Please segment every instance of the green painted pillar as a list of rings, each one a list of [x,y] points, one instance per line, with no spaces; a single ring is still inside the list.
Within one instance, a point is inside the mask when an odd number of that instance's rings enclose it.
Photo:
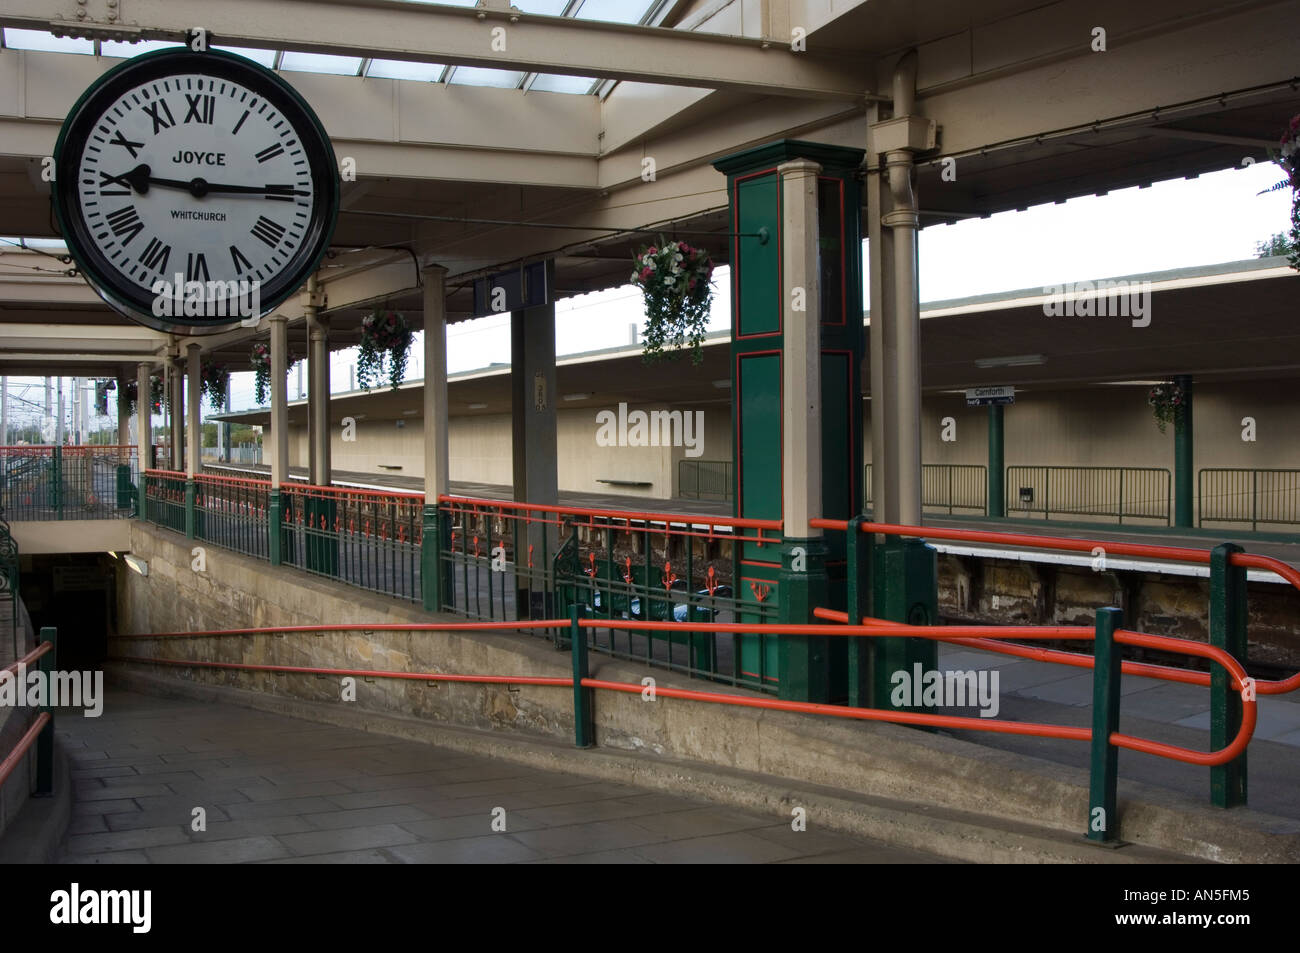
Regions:
[[[427,504],[423,507],[422,520],[421,567],[422,605],[426,611],[442,611],[443,607],[451,601],[451,566],[443,564],[440,558],[442,550],[447,547],[442,528],[443,519],[438,506]]]
[[[268,552],[270,564],[276,566],[281,565],[283,556],[282,549],[284,533],[283,528],[283,504],[282,493],[279,487],[273,487],[269,493],[268,516]]]
[[[1244,666],[1247,660],[1247,601],[1246,568],[1229,564],[1230,554],[1243,552],[1243,548],[1230,542],[1214,547],[1211,554],[1210,644],[1227,652]],[[1243,703],[1240,692],[1232,688],[1230,676],[1223,666],[1211,665],[1211,750],[1220,750],[1228,745],[1240,729]],[[1243,752],[1236,760],[1211,768],[1211,800],[1215,806],[1226,808],[1247,805],[1247,752]]]
[[[192,477],[185,480],[185,516],[184,521],[186,537],[190,539],[196,538],[196,483]]]
[[[987,515],[1000,518],[1005,516],[1005,468],[1004,435],[1004,407],[999,404],[989,404],[988,409],[988,430]]]
[[[778,584],[783,595],[778,616],[781,623],[803,624],[817,621],[811,613],[817,606],[827,606],[826,544],[819,538],[786,539],[781,548],[782,564]],[[781,636],[778,644],[779,698],[824,703],[831,701],[830,666],[831,636]]]
[[[1194,506],[1193,437],[1194,424],[1193,403],[1193,380],[1189,375],[1175,377],[1176,383],[1182,388],[1183,401],[1174,416],[1175,440],[1175,471],[1174,475],[1175,497],[1175,516],[1174,525],[1180,527],[1193,527]]]
[[[937,583],[937,552],[921,540],[912,538],[884,537],[882,542],[875,544],[871,570],[873,609],[871,616],[914,625],[938,625]],[[916,676],[918,665],[922,674],[938,669],[938,643],[930,639],[895,637],[871,639],[870,708],[924,711],[919,698],[922,686]],[[906,674],[913,698],[894,703],[894,689],[900,685],[895,676],[900,672]]]
[[[866,346],[861,314],[861,188],[857,175],[865,151],[785,139],[719,159],[713,166],[726,175],[734,234],[731,248],[734,513],[737,517],[781,520],[784,538],[739,544],[736,554],[737,621],[808,623],[814,608],[843,606],[845,595],[844,539],[820,539],[807,525],[809,517],[849,519],[858,514],[862,476],[862,365]],[[738,667],[746,683],[777,690],[782,698],[845,701],[849,695],[847,639],[754,637],[737,638]]]

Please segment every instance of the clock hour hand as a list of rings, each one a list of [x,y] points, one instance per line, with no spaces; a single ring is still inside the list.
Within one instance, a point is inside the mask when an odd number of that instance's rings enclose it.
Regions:
[[[200,198],[210,193],[259,195],[270,196],[306,196],[312,194],[305,191],[294,190],[291,184],[278,184],[262,186],[243,186],[208,183],[205,179],[196,177],[190,180],[169,179],[152,176],[150,165],[141,164],[128,172],[111,180],[128,183],[138,194],[146,194],[152,185],[189,191],[193,197]]]

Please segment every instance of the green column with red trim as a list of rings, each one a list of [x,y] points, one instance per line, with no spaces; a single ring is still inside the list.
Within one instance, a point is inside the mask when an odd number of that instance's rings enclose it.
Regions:
[[[819,516],[848,520],[856,514],[862,479],[862,366],[865,350],[862,303],[860,184],[857,177],[864,150],[793,140],[783,140],[722,158],[713,165],[727,176],[731,222],[733,453],[735,479],[734,514],[742,518],[783,519],[783,400],[803,401],[801,395],[782,394],[783,363],[789,345],[784,319],[787,303],[781,268],[785,230],[780,165],[801,159],[817,163],[816,226],[817,293],[809,298],[819,307],[821,443]],[[741,544],[736,555],[735,592],[745,605],[738,614],[740,621],[813,623],[812,610],[818,606],[845,609],[845,546],[840,533],[824,538],[788,525],[784,539]],[[777,690],[781,698],[818,701],[847,701],[847,641],[840,639],[744,636],[737,639],[738,667],[748,683]]]

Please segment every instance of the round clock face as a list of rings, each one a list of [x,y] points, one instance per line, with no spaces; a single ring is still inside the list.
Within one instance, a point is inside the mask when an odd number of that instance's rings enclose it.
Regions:
[[[90,283],[114,309],[155,328],[189,334],[217,331],[249,318],[260,318],[300,288],[325,251],[337,216],[339,181],[330,143],[313,112],[280,77],[241,57],[215,51],[195,53],[183,49],[143,55],[112,70],[87,91],[66,120],[56,151],[55,206],[70,251]]]

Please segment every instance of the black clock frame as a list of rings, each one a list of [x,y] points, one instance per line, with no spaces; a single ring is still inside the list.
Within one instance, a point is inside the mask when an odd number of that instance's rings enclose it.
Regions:
[[[340,178],[330,139],[310,105],[291,85],[259,64],[235,54],[217,50],[195,52],[183,47],[144,53],[109,70],[82,94],[63,123],[55,150],[55,181],[52,196],[55,216],[71,256],[95,291],[115,310],[136,321],[159,330],[189,335],[215,333],[238,325],[240,317],[203,318],[180,315],[161,317],[153,314],[153,296],[132,282],[118,281],[115,270],[95,244],[82,209],[78,186],[80,158],[101,116],[126,90],[180,73],[201,74],[241,84],[274,105],[292,125],[302,144],[311,170],[315,192],[312,215],[300,248],[273,282],[259,287],[262,318],[299,290],[324,257],[333,235],[339,210]]]

